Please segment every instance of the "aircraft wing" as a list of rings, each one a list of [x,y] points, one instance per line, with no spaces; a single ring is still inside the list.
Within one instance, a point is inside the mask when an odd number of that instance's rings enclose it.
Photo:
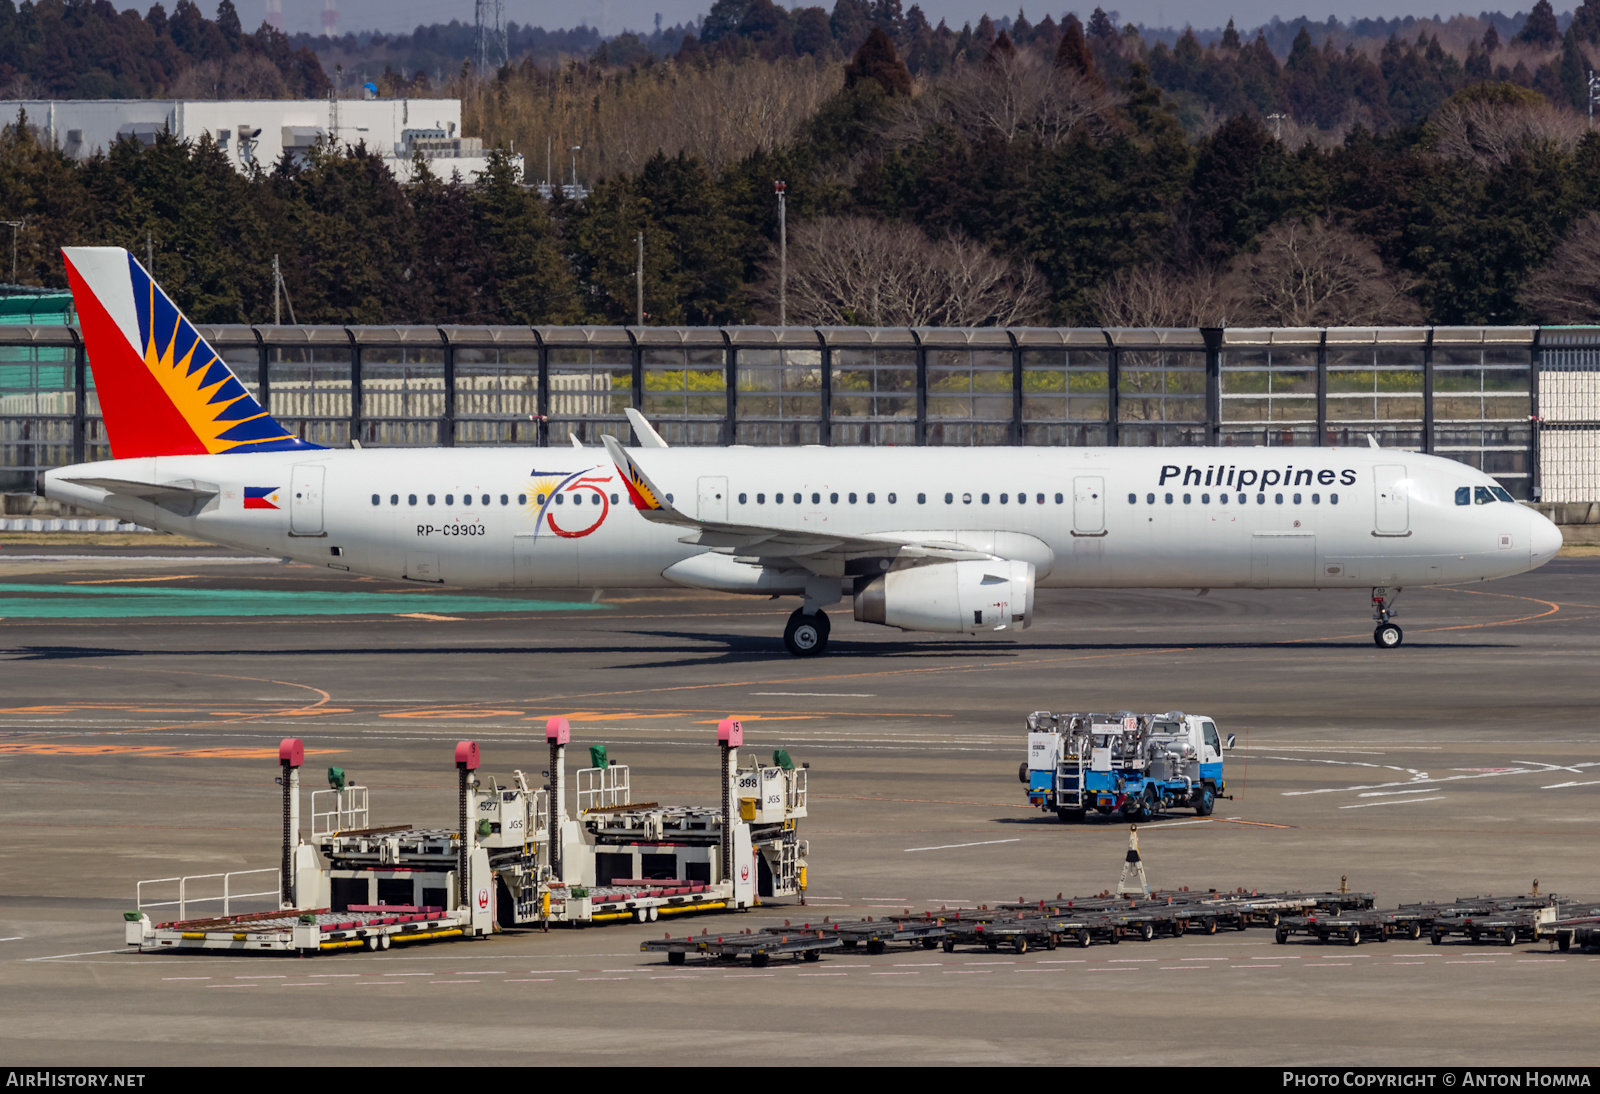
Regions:
[[[646,520],[687,530],[680,542],[709,548],[714,552],[765,565],[777,565],[786,560],[817,573],[840,572],[844,561],[875,557],[901,560],[914,565],[920,563],[987,559],[996,557],[953,541],[921,540],[887,534],[852,536],[743,524],[705,521],[689,516],[673,504],[613,436],[605,435],[603,440],[624,481],[634,507]]]

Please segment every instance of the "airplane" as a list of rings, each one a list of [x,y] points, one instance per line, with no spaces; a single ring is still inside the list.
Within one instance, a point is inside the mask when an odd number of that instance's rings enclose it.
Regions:
[[[795,656],[820,655],[830,643],[827,608],[849,599],[855,620],[913,632],[973,634],[1029,627],[1037,588],[1369,589],[1380,649],[1402,644],[1393,602],[1403,588],[1485,581],[1530,571],[1553,558],[1563,542],[1559,529],[1483,473],[1458,462],[1403,450],[1370,448],[834,448],[668,447],[641,414],[628,412],[640,445],[629,449],[608,435],[602,448],[329,449],[298,439],[264,410],[132,255],[116,247],[67,247],[63,252],[114,459],[49,470],[38,481],[43,496],[164,531],[353,573],[468,588],[688,588],[802,599],[785,626],[784,643]]]

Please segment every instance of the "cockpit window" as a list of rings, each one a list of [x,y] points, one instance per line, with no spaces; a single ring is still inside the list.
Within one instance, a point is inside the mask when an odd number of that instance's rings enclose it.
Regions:
[[[1496,499],[1490,488],[1482,486],[1474,487],[1474,499],[1476,504],[1480,505],[1493,503]]]
[[[1491,488],[1495,497],[1501,501],[1515,504],[1515,499],[1502,487],[1496,486]]]
[[[1455,504],[1458,506],[1467,506],[1471,504],[1472,500],[1472,487],[1458,487],[1455,492]]]

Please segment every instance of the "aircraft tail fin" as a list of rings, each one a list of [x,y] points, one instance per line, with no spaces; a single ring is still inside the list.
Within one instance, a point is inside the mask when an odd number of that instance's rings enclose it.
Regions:
[[[69,247],[62,250],[80,324],[114,458],[321,449],[292,435],[263,408],[132,255],[121,247]]]

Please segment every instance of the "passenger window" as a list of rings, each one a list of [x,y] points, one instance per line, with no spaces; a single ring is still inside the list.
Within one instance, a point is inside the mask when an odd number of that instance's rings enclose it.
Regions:
[[[875,493],[869,492],[866,496],[866,500],[867,504],[875,504]]]
[[[560,493],[556,493],[553,498],[554,502],[558,505],[564,504],[565,499],[565,495]]]
[[[577,505],[582,504],[584,495],[580,493],[574,492],[571,496],[574,504]]]
[[[1137,503],[1137,495],[1131,492],[1128,496],[1128,501],[1131,506]]]
[[[895,504],[897,499],[897,494],[892,492],[886,495],[887,503],[891,504]],[[918,497],[919,505],[923,500],[923,495],[919,494]]]
[[[1263,493],[1259,493],[1257,497],[1257,503],[1262,505],[1266,504],[1266,495]]]
[[[527,497],[524,493],[517,496],[517,504],[524,507],[527,503]]]
[[[1046,498],[1044,494],[1041,493],[1036,495],[1036,504],[1045,504]],[[1061,499],[1061,495],[1057,495],[1057,502],[1059,503]]]
[[[774,493],[774,504],[783,504],[784,495],[781,493]]]
[[[417,505],[418,501],[418,496],[413,494],[408,496],[408,504],[412,506]]]
[[[619,496],[614,493],[610,495],[610,504],[615,505],[619,503]]]
[[[837,504],[839,500],[839,496],[837,492],[832,492],[830,495],[830,504]],[[818,500],[818,495],[813,494],[813,500],[815,504]]]
[[[503,506],[507,506],[509,503],[509,497],[506,495],[501,495],[500,500],[500,504]]]
[[[1155,494],[1150,492],[1147,496],[1147,504],[1155,505]]]
[[[1504,488],[1496,486],[1491,488],[1495,496],[1501,501],[1515,504],[1515,499]]]
[[[488,507],[491,503],[491,495],[481,495],[481,504]]]
[[[373,506],[377,506],[381,504],[381,499],[380,495],[375,493],[376,494],[371,495],[371,503]]]
[[[983,493],[981,496],[981,503],[986,505],[990,503],[990,495],[987,493]]]
[[[1027,495],[1024,493],[1019,493],[1017,496],[1017,504],[1026,504],[1027,500]]]
[[[1166,493],[1164,499],[1166,504],[1173,504],[1174,498],[1173,493]]]
[[[1320,493],[1313,493],[1311,496],[1311,501],[1313,505],[1320,504]]]
[[[1187,493],[1183,495],[1183,503],[1186,505],[1191,504],[1192,499],[1191,495]]]
[[[925,504],[926,497],[925,493],[918,492],[917,497],[917,504]],[[892,504],[894,499],[894,495],[890,493],[889,498]]]
[[[1000,504],[1007,504],[1008,500],[1008,494],[1002,493],[999,497]]]
[[[1293,503],[1296,505],[1300,505],[1302,502],[1302,495],[1298,493],[1293,495]]]
[[[543,506],[546,502],[546,495],[541,493],[536,496],[536,500],[537,504]]]
[[[1329,501],[1331,505],[1337,505],[1339,500],[1339,495],[1336,493],[1331,493],[1329,497]]]
[[[666,496],[666,499],[669,504],[673,503],[674,499],[672,494],[668,493]]]
[[[399,497],[396,493],[396,495],[391,495],[391,500],[390,502],[392,506],[397,506],[399,503]]]
[[[1458,506],[1467,506],[1471,504],[1472,496],[1472,487],[1460,487],[1455,490],[1455,504]]]
[[[454,501],[454,496],[451,494],[446,494],[445,497],[445,505],[449,506],[453,505]]]
[[[821,498],[820,493],[813,492],[811,496],[811,503],[814,505],[821,505]],[[797,503],[799,499],[797,494]]]
[[[802,500],[802,496],[799,492],[792,494],[792,500],[793,504],[801,504]],[[814,495],[814,501],[817,500]]]
[[[1209,505],[1211,499],[1209,493],[1203,493],[1201,496],[1201,504]]]
[[[740,493],[738,496],[738,502],[742,505],[747,503],[747,495],[744,493]]]
[[[854,492],[848,493],[848,502],[851,504],[857,504],[857,496]]]
[[[1495,499],[1493,494],[1488,487],[1479,486],[1474,488],[1474,497],[1475,503],[1480,505],[1492,503]]]
[[[1275,504],[1283,505],[1284,496],[1280,492],[1275,495]]]
[[[756,504],[765,504],[766,497],[764,493],[758,493],[756,496]]]
[[[1064,500],[1063,494],[1058,492],[1054,496],[1054,500],[1057,505],[1062,504]],[[1043,499],[1042,494],[1040,500],[1042,504]]]
[[[430,507],[436,503],[436,496],[430,493],[427,497],[427,503]]]
[[[944,497],[945,503],[948,504],[953,504],[954,497],[952,493],[947,492]]]

